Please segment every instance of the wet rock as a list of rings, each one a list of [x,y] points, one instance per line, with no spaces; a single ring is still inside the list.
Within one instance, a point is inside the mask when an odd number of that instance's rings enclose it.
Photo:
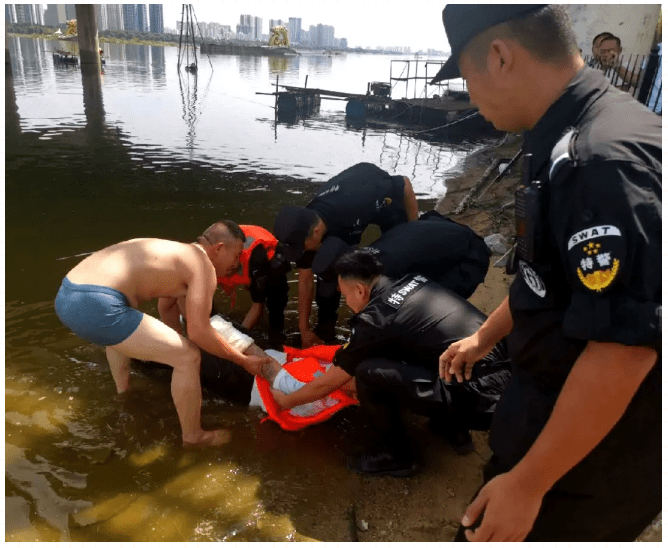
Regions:
[[[369,525],[367,521],[360,519],[357,522],[357,527],[359,531],[365,532],[369,530]]]

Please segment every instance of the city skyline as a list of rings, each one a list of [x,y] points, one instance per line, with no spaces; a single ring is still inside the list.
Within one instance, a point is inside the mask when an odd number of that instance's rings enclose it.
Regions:
[[[442,24],[441,13],[444,6],[428,0],[386,0],[382,2],[371,0],[324,0],[320,1],[286,0],[226,0],[226,3],[206,2],[192,4],[199,22],[215,22],[235,28],[243,14],[262,18],[262,34],[269,34],[269,19],[288,21],[289,17],[302,18],[302,30],[320,24],[334,27],[336,39],[346,38],[349,47],[409,47],[414,51],[432,49],[450,51]],[[181,3],[163,3],[165,27],[174,29],[181,16]]]

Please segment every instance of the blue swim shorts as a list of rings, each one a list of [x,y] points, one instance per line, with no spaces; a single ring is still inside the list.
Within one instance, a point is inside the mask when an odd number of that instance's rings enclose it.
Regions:
[[[103,346],[112,346],[120,343],[127,339],[138,327],[143,317],[143,313],[131,307],[126,296],[118,290],[103,286],[86,284],[75,284],[64,278],[55,300],[55,311],[61,322],[75,334],[85,340]]]

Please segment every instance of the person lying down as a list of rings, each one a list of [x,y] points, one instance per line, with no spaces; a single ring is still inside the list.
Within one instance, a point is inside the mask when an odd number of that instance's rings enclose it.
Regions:
[[[211,392],[233,402],[260,408],[268,414],[267,418],[276,422],[285,430],[297,430],[326,420],[339,410],[349,405],[357,404],[354,388],[354,380],[317,401],[297,406],[290,409],[280,410],[271,393],[272,388],[287,394],[294,392],[310,381],[324,374],[332,366],[333,356],[340,345],[321,345],[302,350],[284,346],[284,351],[260,349],[249,336],[236,329],[231,323],[220,316],[216,315],[211,317],[211,324],[225,341],[244,354],[272,358],[272,365],[264,373],[263,377],[250,375],[246,370],[224,359],[202,352],[201,377],[202,385]]]

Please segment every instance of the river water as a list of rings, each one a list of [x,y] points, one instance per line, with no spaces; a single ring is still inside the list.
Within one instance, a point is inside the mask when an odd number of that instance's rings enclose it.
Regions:
[[[117,398],[102,348],[81,341],[58,322],[52,303],[63,275],[88,253],[124,239],[142,236],[191,241],[213,221],[224,218],[272,228],[275,213],[286,203],[305,205],[318,185],[356,162],[367,161],[411,178],[422,210],[430,209],[446,192],[445,179],[458,173],[466,154],[486,143],[479,139],[453,141],[388,124],[351,125],[345,118],[345,102],[323,100],[320,111],[309,118],[284,122],[275,120],[274,97],[255,93],[271,91],[278,75],[280,84],[308,86],[364,94],[368,81],[388,81],[391,57],[369,55],[305,56],[280,59],[217,55],[201,58],[198,77],[177,71],[177,48],[104,44],[106,61],[100,83],[83,78],[80,68],[54,65],[51,50],[73,44],[9,37],[12,73],[6,80],[5,337],[6,541],[284,540],[310,538],[329,541],[348,541],[348,513],[360,480],[345,469],[344,456],[366,434],[353,409],[320,426],[291,435],[261,420],[261,415],[206,392],[203,410],[204,427],[222,426],[232,430],[232,442],[223,448],[192,453],[180,449],[180,433],[169,390],[169,371],[137,369],[132,374],[133,393]],[[296,288],[293,284],[288,309],[288,329],[296,332]],[[240,322],[249,300],[241,292],[229,317]],[[229,310],[227,297],[219,295],[222,310]],[[143,310],[157,315],[154,302]]]

